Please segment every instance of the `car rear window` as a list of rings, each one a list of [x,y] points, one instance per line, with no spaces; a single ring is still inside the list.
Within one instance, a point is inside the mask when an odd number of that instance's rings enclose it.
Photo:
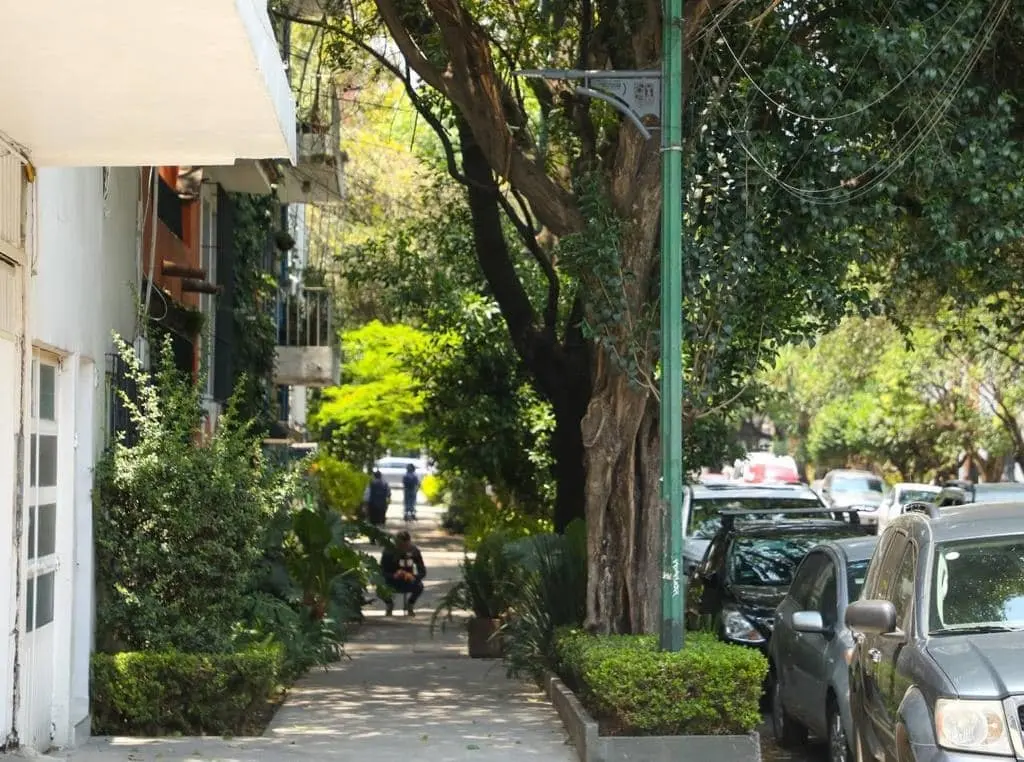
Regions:
[[[884,493],[884,486],[882,481],[876,477],[862,476],[843,476],[834,478],[831,488],[832,492],[873,492]]]
[[[777,515],[787,518],[786,511],[795,509],[822,508],[823,513],[819,515],[811,514],[811,518],[828,515],[820,501],[812,495],[804,497],[792,496],[767,496],[741,498],[720,496],[713,498],[697,498],[692,502],[689,520],[689,535],[698,539],[712,539],[721,527],[720,511],[725,510],[778,511]],[[745,518],[752,520],[768,518],[773,514],[752,514],[746,517],[737,517],[741,520]]]
[[[800,535],[789,535],[782,537],[737,537],[729,551],[728,575],[730,583],[746,586],[770,586],[775,587],[790,586],[796,568],[812,547],[821,541],[820,536]]]

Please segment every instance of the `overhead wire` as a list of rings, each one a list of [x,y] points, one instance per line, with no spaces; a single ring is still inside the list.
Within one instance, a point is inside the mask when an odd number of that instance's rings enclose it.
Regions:
[[[772,181],[791,194],[803,200],[823,205],[835,205],[849,202],[861,198],[899,169],[914,151],[928,138],[946,112],[970,75],[1008,8],[1011,0],[1002,0],[1001,4],[991,6],[968,48],[944,83],[946,87],[952,86],[936,109],[935,104],[944,95],[941,91],[932,98],[928,108],[923,110],[913,124],[911,129],[892,146],[898,150],[898,157],[888,162],[880,160],[859,176],[864,176],[879,168],[879,174],[872,176],[868,182],[852,191],[848,191],[848,184],[844,183],[824,189],[802,188],[790,184],[770,169],[767,165],[740,137],[742,130],[737,129],[727,117],[722,117],[738,147]],[[833,194],[839,191],[847,191],[841,198],[822,199],[815,197],[826,194]],[[927,119],[927,124],[914,135],[913,129]]]

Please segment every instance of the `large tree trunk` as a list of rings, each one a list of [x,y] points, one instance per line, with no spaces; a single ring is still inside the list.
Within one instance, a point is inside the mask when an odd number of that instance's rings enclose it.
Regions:
[[[586,507],[588,543],[588,629],[603,633],[651,632],[657,629],[659,605],[658,572],[661,555],[660,541],[663,506],[659,492],[660,458],[657,421],[659,408],[648,390],[629,384],[628,379],[612,367],[602,351],[595,366],[594,389],[583,425],[583,442],[586,449]]]

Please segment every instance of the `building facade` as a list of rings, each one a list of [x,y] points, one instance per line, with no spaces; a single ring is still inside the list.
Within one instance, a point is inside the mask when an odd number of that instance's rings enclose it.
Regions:
[[[216,236],[216,188],[199,188],[195,199],[181,186],[181,167],[230,165],[241,159],[275,159],[294,164],[297,144],[294,101],[266,7],[257,0],[192,0],[170,4],[148,0],[95,0],[72,4],[41,0],[5,8],[0,53],[0,574],[0,611],[7,617],[0,640],[0,749],[23,746],[41,750],[72,745],[89,729],[89,664],[93,632],[92,469],[110,434],[106,379],[113,332],[140,343],[147,317],[169,292],[183,310],[210,311],[217,278],[211,236]],[[203,348],[192,342],[191,359],[200,362]]]

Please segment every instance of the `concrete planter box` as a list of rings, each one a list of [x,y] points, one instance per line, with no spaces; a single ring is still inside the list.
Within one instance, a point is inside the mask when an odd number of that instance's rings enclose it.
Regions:
[[[720,736],[600,736],[598,724],[589,714],[571,690],[556,675],[550,674],[545,678],[545,689],[565,726],[581,762],[695,762],[761,762],[759,734]]]

